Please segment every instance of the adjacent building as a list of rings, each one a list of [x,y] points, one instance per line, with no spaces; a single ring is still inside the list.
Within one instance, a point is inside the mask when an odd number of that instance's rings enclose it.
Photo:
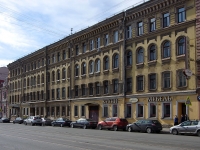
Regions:
[[[200,103],[197,99],[199,76],[198,45],[199,17],[198,13],[200,5],[199,0],[150,0],[107,19],[86,29],[74,34],[23,57],[8,65],[10,73],[10,81],[9,85],[10,89],[9,97],[10,107],[9,112],[11,117],[19,116],[38,115],[56,118],[63,116],[73,120],[83,117],[90,118],[98,121],[112,116],[125,117],[130,122],[142,119],[157,119],[163,124],[169,125],[173,124],[173,119],[175,115],[188,114],[190,119],[200,119]]]

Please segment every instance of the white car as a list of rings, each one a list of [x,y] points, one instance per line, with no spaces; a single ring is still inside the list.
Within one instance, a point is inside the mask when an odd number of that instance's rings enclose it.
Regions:
[[[185,134],[194,134],[200,136],[200,121],[196,120],[191,120],[193,121],[187,120],[189,121],[182,122],[181,124],[174,126],[170,128],[170,133],[174,134],[172,135]]]
[[[42,126],[42,120],[40,116],[29,116],[24,122],[25,125],[30,124],[33,126],[34,125],[38,125]]]

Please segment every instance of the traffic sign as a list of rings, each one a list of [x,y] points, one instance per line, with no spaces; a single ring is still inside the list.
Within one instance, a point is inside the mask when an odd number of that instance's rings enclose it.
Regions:
[[[187,106],[192,105],[189,97],[188,96],[185,102],[185,105],[189,105]]]

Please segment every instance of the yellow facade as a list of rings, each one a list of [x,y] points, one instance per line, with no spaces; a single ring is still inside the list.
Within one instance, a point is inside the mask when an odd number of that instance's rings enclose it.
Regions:
[[[116,116],[124,118],[131,122],[141,119],[157,119],[164,125],[172,125],[174,117],[177,114],[180,120],[180,114],[188,114],[190,119],[200,119],[199,108],[200,103],[197,100],[196,87],[197,89],[196,78],[196,17],[196,9],[195,0],[166,1],[160,0],[161,1],[148,2],[120,13],[93,26],[77,33],[71,35],[36,52],[8,65],[11,74],[10,87],[10,111],[13,116],[18,115],[13,113],[13,109],[18,111],[20,115],[40,115],[52,118],[67,117],[73,121],[79,118],[91,118],[99,121],[109,117]],[[184,69],[189,69],[194,74],[186,79],[183,73]],[[188,96],[193,105],[187,106],[184,104]],[[29,66],[32,68],[27,71],[23,70]],[[36,83],[32,85],[32,78]],[[35,64],[41,63],[34,68]],[[151,102],[150,99],[156,99]]]

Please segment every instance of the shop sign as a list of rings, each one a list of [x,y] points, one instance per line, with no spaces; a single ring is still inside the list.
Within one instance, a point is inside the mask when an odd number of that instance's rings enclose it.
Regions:
[[[165,96],[167,97],[150,97],[148,98],[148,102],[165,102],[172,101],[172,98],[169,96]]]
[[[129,102],[134,103],[138,102],[138,98],[131,98],[130,97]]]
[[[185,105],[191,105],[191,102],[189,97],[188,96],[185,102]]]
[[[104,100],[103,103],[106,104],[117,104],[118,103],[118,99],[107,99],[109,100]]]

